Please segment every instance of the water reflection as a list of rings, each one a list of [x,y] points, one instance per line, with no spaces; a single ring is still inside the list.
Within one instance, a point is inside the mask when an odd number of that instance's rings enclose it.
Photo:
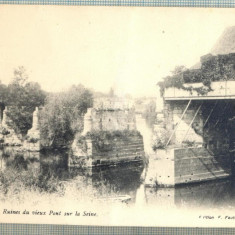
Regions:
[[[48,194],[52,193],[57,193],[63,196],[66,194],[70,197],[73,192],[76,198],[79,194],[87,198],[88,192],[97,199],[105,201],[116,198],[120,201],[124,201],[128,199],[128,202],[133,205],[144,206],[168,206],[187,207],[191,207],[228,208],[235,208],[235,183],[234,179],[228,179],[208,182],[204,183],[178,186],[174,188],[146,188],[142,183],[141,176],[144,170],[144,166],[137,164],[127,164],[114,167],[107,167],[83,170],[75,168],[68,168],[68,152],[57,152],[33,153],[20,153],[16,150],[7,148],[0,151],[1,187],[3,187],[1,191],[7,197],[8,188],[11,184],[15,187],[15,178],[17,178],[17,186],[22,183],[26,187],[30,187]],[[5,189],[3,186],[5,183]]]
[[[152,147],[153,131],[153,122],[150,121],[152,120],[148,120],[142,117],[142,115],[136,115],[136,125],[137,129],[141,134],[143,137],[145,153],[148,155],[153,153]]]
[[[198,183],[189,185],[184,185],[178,186],[174,188],[162,188],[156,189],[146,188],[145,193],[147,200],[148,205],[157,205],[159,204],[168,206],[173,205],[178,207],[197,208],[223,208],[227,209],[231,208],[235,208],[235,196],[234,179],[225,179],[223,180],[218,180],[210,181],[202,183]]]
[[[22,181],[31,180],[33,185],[48,193],[57,191],[56,185],[62,184],[65,189],[71,187],[75,190],[87,190],[92,188],[97,198],[104,198],[126,196],[130,197],[132,204],[135,200],[136,191],[141,183],[140,177],[143,170],[143,165],[137,164],[139,163],[121,165],[114,167],[107,167],[88,169],[68,168],[68,152],[59,153],[61,152],[46,152],[35,155],[25,152],[18,152],[17,149],[12,148],[11,153],[9,149],[0,150],[1,168],[1,173],[7,175],[12,171],[14,176],[18,174],[18,180],[22,175]],[[28,172],[25,176],[20,172]],[[26,179],[26,175],[30,176]],[[12,175],[8,176],[12,178]]]
[[[92,173],[92,183],[94,187],[96,187],[100,194],[100,195],[104,195],[108,196],[111,195],[115,196],[120,195],[128,195],[131,197],[131,201],[134,202],[136,196],[136,192],[140,185],[141,184],[140,179],[141,174],[143,169],[143,165],[134,164],[130,164],[128,165],[115,167],[113,168],[103,168],[95,169]]]

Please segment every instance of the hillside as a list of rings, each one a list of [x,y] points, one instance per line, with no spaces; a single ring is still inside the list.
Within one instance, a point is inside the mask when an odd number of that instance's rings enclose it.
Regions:
[[[233,26],[225,29],[224,31],[217,41],[215,45],[214,45],[209,53],[213,54],[211,55],[226,54],[231,53],[235,53],[235,26]],[[189,69],[197,69],[201,67],[201,62],[198,62]]]
[[[226,28],[222,35],[220,37],[217,42],[212,49],[210,53],[215,55],[222,54],[234,53],[235,51],[235,26],[231,26],[233,27]]]

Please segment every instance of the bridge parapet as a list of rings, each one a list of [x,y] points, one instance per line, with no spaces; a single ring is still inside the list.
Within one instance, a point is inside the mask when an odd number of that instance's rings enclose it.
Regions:
[[[165,89],[164,94],[164,100],[186,100],[190,99],[197,100],[202,99],[200,100],[207,99],[235,99],[235,81],[216,81],[211,83],[211,91],[209,88],[205,86],[201,83],[188,83],[183,85],[185,89],[181,89],[174,87],[170,87]],[[202,94],[198,93],[196,89],[200,89],[198,88],[203,88],[208,90],[209,91],[205,93],[207,94]]]

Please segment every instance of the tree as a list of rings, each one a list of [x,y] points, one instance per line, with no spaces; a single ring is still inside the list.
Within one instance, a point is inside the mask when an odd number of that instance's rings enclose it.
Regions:
[[[188,70],[187,69],[184,65],[179,65],[181,66],[176,66],[172,72],[171,70],[172,75],[163,78],[163,81],[158,82],[157,84],[160,88],[161,97],[162,95],[163,97],[164,91],[165,89],[171,87],[175,87],[181,89],[183,89],[184,79],[183,73]]]
[[[42,144],[46,146],[58,148],[68,146],[69,143],[74,139],[75,133],[83,131],[83,117],[87,110],[87,108],[92,107],[93,101],[93,97],[91,92],[87,89],[81,85],[76,86],[74,85],[66,92],[60,92],[55,94],[51,94],[47,97],[44,108],[42,109],[39,120],[40,120],[41,135],[42,139]]]
[[[171,70],[172,75],[175,75],[180,74],[188,69],[183,65],[179,65],[181,66],[176,66],[172,72]]]
[[[24,67],[21,66],[14,70],[14,76],[7,88],[7,94],[3,101],[5,105],[9,106],[7,113],[7,115],[11,121],[8,123],[17,133],[25,135],[31,127],[32,123],[32,114],[36,107],[43,105],[45,100],[46,94],[41,88],[39,84],[35,82],[28,82],[28,76]]]

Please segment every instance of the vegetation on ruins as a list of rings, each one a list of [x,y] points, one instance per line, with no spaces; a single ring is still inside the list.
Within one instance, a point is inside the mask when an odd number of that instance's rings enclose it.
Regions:
[[[128,129],[121,131],[118,130],[114,131],[92,131],[87,133],[86,136],[92,139],[105,139],[112,140],[116,138],[119,138],[123,140],[126,140],[135,136],[141,136],[140,132],[136,130],[126,130]]]
[[[26,70],[22,65],[14,70],[14,76],[11,82],[7,85],[0,83],[0,97],[2,108],[6,106],[8,107],[6,114],[8,116],[7,123],[16,133],[25,136],[27,132],[32,126],[32,115],[36,107],[40,107],[39,111],[40,133],[41,133],[42,145],[50,147],[56,147],[67,146],[69,142],[73,139],[76,132],[80,132],[83,128],[83,116],[86,112],[87,108],[92,106],[93,100],[93,96],[92,92],[81,85],[75,86],[74,84],[67,92],[51,93],[43,91],[38,83],[28,81],[28,76]],[[2,134],[7,134],[6,130],[2,130]],[[37,140],[32,139],[29,141],[33,143]]]
[[[209,79],[204,78],[200,70],[191,70],[187,69],[183,66],[176,66],[176,68],[172,72],[172,76],[168,76],[163,79],[165,80],[157,83],[160,87],[161,95],[163,95],[165,89],[169,88],[170,87],[174,87],[180,89],[186,90],[191,92],[194,91],[201,95],[207,94],[211,89],[210,84],[211,86],[211,80]],[[184,86],[188,83],[201,83],[204,84],[200,87]]]
[[[167,130],[163,129],[160,131],[155,131],[153,137],[152,144],[152,148],[155,152],[158,149],[164,149],[166,146],[166,144],[169,138],[169,132]]]
[[[135,111],[136,113],[141,114],[143,118],[145,118],[149,126],[151,126],[153,125],[155,121],[155,117],[156,113],[155,114],[156,104],[155,97],[150,99],[145,97],[143,97],[135,99],[135,105],[134,103]]]
[[[94,146],[97,152],[98,151],[104,152],[112,150],[114,143],[115,140],[121,141],[125,142],[136,137],[140,137],[141,135],[139,131],[135,130],[126,130],[120,131],[116,130],[118,131],[92,131],[87,133],[86,136],[79,136],[77,139],[77,144],[85,153],[87,149],[86,143],[86,139],[90,139],[94,142]]]
[[[69,90],[65,92],[53,93],[48,95],[46,99],[45,104],[41,111],[39,116],[42,145],[50,147],[54,147],[58,148],[68,146],[74,138],[75,133],[83,131],[83,117],[87,110],[87,108],[91,107],[93,102],[93,96],[91,92],[82,85],[77,86],[73,85]]]
[[[165,89],[170,87],[174,87],[192,92],[192,91],[196,91],[199,95],[204,95],[211,91],[211,82],[218,81],[235,80],[235,52],[230,54],[214,56],[210,54],[201,57],[201,64],[202,64],[200,69],[186,69],[185,66],[178,66],[172,71],[172,75],[164,78],[164,81],[159,82],[158,84],[161,90],[161,94],[163,95]],[[202,86],[196,88],[190,85],[184,86],[191,83],[202,83]]]

